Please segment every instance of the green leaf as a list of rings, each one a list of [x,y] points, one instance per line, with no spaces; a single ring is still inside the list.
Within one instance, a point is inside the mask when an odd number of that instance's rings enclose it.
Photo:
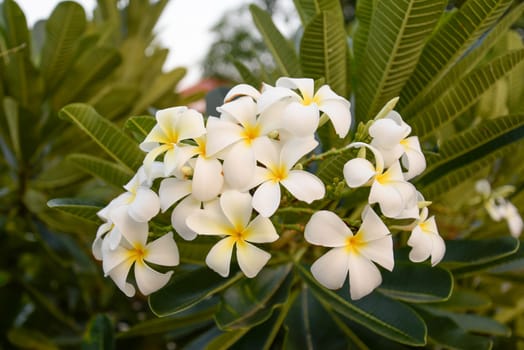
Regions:
[[[115,348],[114,333],[112,322],[110,320],[107,316],[102,314],[98,314],[90,321],[86,330],[83,341],[82,346],[82,350],[97,350],[102,349],[107,350],[111,350]]]
[[[128,113],[136,101],[140,91],[138,87],[125,84],[112,84],[102,89],[99,93],[92,97],[88,102],[91,105],[102,115],[103,115],[110,120],[116,119]]]
[[[48,90],[53,90],[56,85],[60,83],[71,64],[73,60],[76,42],[84,32],[86,27],[86,22],[85,13],[82,6],[72,1],[67,1],[57,5],[46,22],[46,39],[42,51],[41,63],[40,68]]]
[[[491,349],[492,343],[490,339],[485,337],[470,334],[461,328],[459,324],[447,317],[433,315],[427,311],[419,310],[420,314],[423,316],[428,328],[428,335],[430,342],[445,347],[446,349],[467,350],[486,350]]]
[[[205,266],[192,271],[183,272],[175,274],[167,286],[149,296],[149,304],[151,309],[156,315],[161,317],[175,314],[187,309],[213,295],[221,291],[239,280],[243,275],[239,273],[229,278],[224,278]]]
[[[3,113],[7,122],[9,132],[9,136],[11,140],[12,148],[14,152],[18,159],[22,159],[22,154],[20,144],[20,125],[18,104],[17,104],[16,100],[10,97],[5,97],[3,100]]]
[[[420,137],[423,137],[433,132],[443,125],[452,121],[463,113],[477,101],[482,95],[487,90],[500,79],[510,72],[514,68],[524,59],[524,49],[522,50],[515,50],[494,59],[488,63],[474,70],[448,89],[448,90],[437,99],[420,110],[417,113],[412,119],[411,125],[414,133]]]
[[[264,42],[274,58],[280,76],[299,77],[302,75],[299,62],[295,50],[291,44],[280,32],[274,24],[269,14],[257,6],[253,4],[249,8],[254,22],[263,38]]]
[[[53,343],[52,341],[39,331],[22,328],[13,328],[7,332],[7,337],[10,343],[20,349],[45,350],[59,350],[58,346]]]
[[[303,28],[317,15],[320,11],[317,0],[293,0],[296,10],[300,17]]]
[[[396,2],[392,1],[382,3],[376,8],[371,20],[366,51],[362,57],[357,73],[359,83],[356,96],[356,115],[364,121],[371,119],[383,106],[390,99],[399,95],[401,89],[415,68],[427,38],[433,30],[447,3],[445,0],[413,0]]]
[[[476,67],[478,63],[482,60],[493,46],[500,41],[502,37],[506,35],[510,27],[522,14],[524,10],[524,4],[520,4],[502,18],[481,40],[478,45],[474,46],[470,52],[459,60],[456,64],[452,66],[442,79],[437,82],[433,88],[424,95],[420,95],[414,100],[409,103],[409,107],[403,108],[401,112],[405,119],[409,119],[421,109],[435,100],[454,84]]]
[[[224,330],[232,330],[252,327],[265,321],[270,317],[274,309],[286,301],[293,276],[290,272],[291,270],[291,265],[281,265],[276,267],[266,267],[255,277],[251,279],[246,278],[228,288],[222,295],[222,301],[218,308],[215,317],[216,322],[219,327]]]
[[[75,59],[74,63],[61,82],[52,99],[52,104],[56,111],[68,103],[76,101],[85,101],[89,99],[91,94],[89,90],[92,84],[101,84],[119,65],[122,59],[117,49],[113,47],[96,47],[84,51],[81,56]]]
[[[101,222],[97,215],[97,212],[101,210],[102,206],[96,204],[90,201],[83,200],[72,198],[56,198],[47,202],[47,204],[50,208],[54,208],[61,211],[74,216],[78,218],[82,219],[98,224]]]
[[[417,65],[412,75],[402,90],[398,109],[408,108],[410,104],[420,96],[426,95],[456,62],[462,57],[475,41],[502,16],[513,0],[468,0],[459,10],[452,14],[450,19],[440,26],[428,41],[421,54]]]
[[[455,287],[450,298],[446,301],[434,304],[437,307],[454,311],[458,311],[479,310],[484,309],[492,305],[491,299],[487,295],[477,291],[463,288]]]
[[[133,177],[134,173],[118,164],[112,162],[98,157],[84,154],[71,154],[66,158],[71,162],[84,171],[95,177],[100,179],[109,184],[119,188],[123,186]]]
[[[325,305],[327,305],[340,314],[382,336],[400,343],[415,346],[420,346],[426,344],[426,328],[424,323],[420,317],[413,311],[402,303],[393,300],[375,292],[357,301],[351,301],[348,293],[348,289],[345,285],[338,294],[320,285],[304,267],[297,265],[297,270],[319,300]]]
[[[225,350],[229,349],[242,337],[247,333],[249,329],[240,329],[223,333],[211,340],[206,346],[206,350]]]
[[[443,301],[450,297],[453,287],[453,279],[450,272],[439,267],[432,267],[428,265],[407,263],[396,263],[392,272],[386,272],[382,274],[383,281],[379,288],[381,292],[393,298],[409,302],[417,303]]]
[[[125,128],[132,131],[137,139],[141,142],[148,135],[151,130],[156,124],[157,122],[155,118],[150,116],[133,116],[128,119],[125,124]]]
[[[185,75],[187,70],[184,68],[177,68],[167,73],[158,75],[150,85],[146,92],[142,94],[140,98],[134,103],[134,107],[130,114],[133,115],[139,114],[145,112],[149,107],[154,105],[160,98],[164,96],[167,92],[174,91],[176,86]]]
[[[300,59],[304,76],[315,79],[324,78],[326,83],[339,95],[346,96],[347,88],[346,74],[347,68],[347,56],[348,50],[346,34],[343,22],[339,13],[332,11],[324,11],[319,14],[305,27],[300,46]]]
[[[238,60],[233,60],[233,63],[238,72],[242,78],[243,82],[254,87],[258,88],[262,86],[262,82],[248,67]]]
[[[375,12],[376,0],[361,0],[356,2],[355,18],[356,16],[356,28],[353,35],[353,55],[355,59],[355,65],[358,71],[361,64],[361,58],[366,51],[369,35],[370,26],[372,18],[373,13]]]
[[[512,237],[501,237],[478,240],[456,240],[446,241],[446,253],[441,263],[442,265],[450,268],[454,275],[466,274],[473,273],[491,266],[501,259],[511,255],[517,251],[519,247],[519,241]]]
[[[61,118],[72,121],[91,138],[110,156],[131,171],[134,172],[138,169],[142,162],[145,154],[139,149],[137,143],[124,133],[116,126],[102,117],[90,106],[83,104],[70,104],[62,109],[59,114]]]
[[[64,187],[69,186],[78,182],[82,179],[86,177],[86,174],[81,171],[75,166],[63,158],[54,163],[48,164],[46,168],[30,181],[31,186],[40,189],[56,189],[60,187]]]

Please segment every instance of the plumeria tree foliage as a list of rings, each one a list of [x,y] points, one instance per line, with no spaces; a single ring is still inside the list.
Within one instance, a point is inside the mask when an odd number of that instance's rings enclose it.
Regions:
[[[298,46],[286,40],[268,14],[252,5],[252,17],[273,56],[279,79],[265,82],[237,64],[246,84],[235,85],[211,115],[205,116],[181,105],[157,110],[154,117],[130,117],[122,131],[87,104],[72,104],[62,109],[60,115],[86,131],[119,165],[134,170],[134,177],[121,181],[108,162],[96,176],[111,184],[124,186],[124,192],[102,207],[84,203],[81,208],[69,204],[70,199],[54,199],[50,206],[100,225],[92,247],[95,258],[102,260],[102,270],[127,296],[142,293],[159,319],[139,324],[122,334],[123,339],[161,333],[184,348],[402,348],[427,346],[464,349],[488,349],[495,345],[517,347],[522,335],[521,287],[522,249],[518,238],[522,229],[523,177],[521,142],[523,137],[522,80],[515,77],[523,68],[524,51],[521,38],[509,29],[522,15],[524,5],[507,0],[467,0],[458,8],[448,8],[445,0],[357,1],[356,21],[346,28],[338,0],[295,0],[303,28]]]

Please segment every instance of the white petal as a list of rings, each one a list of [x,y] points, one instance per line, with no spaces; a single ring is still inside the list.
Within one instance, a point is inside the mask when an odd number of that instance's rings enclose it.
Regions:
[[[134,268],[135,272],[135,277],[138,288],[142,294],[146,296],[160,289],[167,284],[173,273],[173,270],[166,273],[161,273],[154,270],[146,264],[142,262],[137,261]]]
[[[177,124],[178,120],[188,109],[187,107],[183,106],[178,106],[159,110],[155,113],[155,117],[157,120],[157,124],[161,129],[166,138],[163,142],[169,141],[170,142],[178,142]]]
[[[201,201],[208,201],[218,196],[222,189],[224,182],[224,178],[222,174],[222,164],[216,159],[211,159],[200,157],[198,157],[196,161],[192,182],[192,195],[197,199]]]
[[[333,248],[314,262],[311,267],[312,274],[318,282],[327,288],[332,289],[338,289],[342,287],[348,275],[349,255],[345,248],[341,247],[342,248]]]
[[[371,188],[370,194],[368,198],[370,204],[379,203],[380,208],[383,214],[388,217],[393,218],[398,216],[406,206],[404,199],[394,184],[383,185],[375,181]]]
[[[374,142],[381,147],[387,149],[395,146],[411,132],[411,128],[407,124],[403,122],[399,114],[395,111],[391,111],[386,118],[377,120],[370,126],[369,131],[370,136],[374,138]]]
[[[289,102],[294,101],[299,101],[302,99],[295,92],[290,89],[281,87],[273,87],[265,85],[264,89],[258,101],[258,112],[263,113],[269,108],[282,101],[282,108]]]
[[[384,148],[377,144],[375,140],[371,140],[373,141],[369,144],[379,150],[382,156],[384,161],[384,165],[389,168],[393,163],[397,161],[401,158],[405,151],[403,146],[400,144],[395,145],[391,148]]]
[[[233,247],[235,243],[235,239],[228,237],[221,240],[214,245],[211,249],[206,257],[206,264],[213,270],[223,277],[227,277],[229,274],[231,258]]]
[[[309,78],[294,78],[282,77],[277,80],[275,85],[278,87],[282,87],[290,89],[298,89],[301,93],[304,98],[309,98],[309,99],[313,98],[314,90],[314,80]]]
[[[318,90],[315,96],[322,101],[319,105],[319,109],[327,115],[331,121],[335,130],[335,131],[340,138],[343,138],[348,134],[351,123],[350,102],[340,97],[336,99],[327,98],[329,94],[325,91],[328,89],[334,94],[329,87],[330,86],[325,85]]]
[[[155,159],[161,154],[162,154],[168,150],[173,146],[170,145],[161,145],[151,150],[145,157],[143,163],[144,169],[148,177],[151,173],[151,170],[153,166]]]
[[[314,104],[305,106],[297,102],[291,102],[282,112],[282,127],[297,137],[312,137],[317,129],[319,121],[319,108]]]
[[[102,256],[103,260],[102,264],[103,270],[105,275],[108,275],[113,269],[127,261],[130,268],[133,261],[128,250],[118,245],[114,250],[109,249],[104,243],[102,246]]]
[[[160,126],[159,125],[155,125],[151,130],[142,143],[139,145],[140,149],[146,152],[150,152],[155,148],[159,146],[159,144],[163,143],[167,141],[167,137]]]
[[[115,283],[117,286],[126,296],[131,297],[135,295],[135,288],[131,284],[126,282],[129,271],[133,262],[132,260],[128,260],[119,265],[112,269],[108,275]]]
[[[248,278],[252,278],[256,276],[259,272],[266,264],[269,260],[272,255],[266,252],[259,248],[249,243],[245,242],[239,242],[236,247],[238,248],[236,252],[238,263],[240,268],[243,272]]]
[[[524,222],[517,209],[511,202],[507,202],[505,206],[505,214],[507,222],[510,232],[513,237],[518,238],[520,235],[524,226]]]
[[[245,96],[238,98],[219,107],[217,109],[219,112],[227,114],[244,127],[254,126],[256,123],[257,106],[251,97]]]
[[[121,231],[115,226],[114,226],[105,237],[103,241],[107,243],[109,249],[113,250],[117,248],[116,247],[120,245],[122,237]]]
[[[239,96],[243,96],[243,95],[252,97],[255,101],[256,100],[260,97],[260,93],[258,90],[251,86],[246,84],[238,84],[229,90],[224,99],[225,103]]]
[[[177,153],[174,148],[169,148],[166,152],[164,156],[164,177],[166,177],[170,176],[175,173],[176,170],[180,168],[181,164],[181,163],[177,157]]]
[[[310,243],[317,245],[329,247],[344,247],[347,242],[347,238],[353,236],[352,232],[346,224],[333,212],[324,210],[314,213],[306,225],[304,233],[306,240]]]
[[[366,159],[362,158],[354,158],[345,163],[343,170],[344,177],[346,182],[350,188],[360,187],[366,184],[376,173],[374,165]]]
[[[243,128],[238,125],[231,122],[225,121],[215,117],[209,117],[207,123],[207,130],[206,152],[209,157],[223,150],[230,145],[241,140],[242,136]]]
[[[446,248],[445,243],[441,236],[438,234],[433,234],[432,236],[431,234],[432,243],[431,262],[432,266],[434,266],[440,262],[443,258],[445,254]]]
[[[269,217],[275,213],[279,206],[281,197],[280,187],[279,183],[271,181],[266,181],[259,186],[255,192],[253,196],[252,205],[254,209],[264,217]]]
[[[201,210],[189,216],[186,220],[186,224],[189,228],[195,232],[200,235],[230,235],[230,230],[233,226],[226,217],[222,214],[212,211],[205,210]]]
[[[252,148],[243,142],[239,142],[230,149],[225,158],[223,165],[225,181],[233,188],[240,189],[246,187],[250,182],[254,174],[256,166],[256,162],[253,150]]]
[[[351,299],[356,300],[362,298],[370,293],[381,284],[382,278],[379,270],[372,262],[362,255],[356,254],[349,254],[349,268],[350,290]]]
[[[178,135],[178,141],[189,139],[196,138],[206,133],[202,114],[193,109],[189,109],[182,114],[181,114],[177,120],[176,126]]]
[[[156,193],[150,189],[142,186],[137,189],[135,198],[129,206],[129,214],[135,221],[142,222],[146,222],[150,221],[153,217],[157,215],[160,209],[160,201]]]
[[[247,241],[254,243],[267,243],[276,241],[279,237],[270,219],[259,215],[254,220],[250,222],[246,230],[243,238]]]
[[[426,168],[426,162],[424,154],[422,152],[418,139],[415,135],[404,140],[402,144],[404,147],[405,154],[402,158],[402,163],[408,170],[404,175],[405,179],[408,180],[422,173]]]
[[[182,180],[174,178],[166,178],[160,183],[159,192],[160,206],[163,212],[164,212],[175,203],[192,192],[192,182],[189,180]]]
[[[389,235],[378,239],[368,242],[359,248],[359,252],[368,259],[377,263],[392,272],[394,265],[393,242],[391,235]]]
[[[432,240],[430,234],[424,233],[418,225],[417,227],[415,227],[410,236],[407,243],[412,249],[409,254],[410,260],[414,262],[421,262],[426,260],[431,254],[433,245]]]
[[[309,204],[315,200],[322,199],[325,194],[325,189],[324,185],[320,179],[311,173],[301,170],[291,170],[286,179],[282,180],[281,183],[294,197]]]
[[[197,237],[197,233],[193,230],[189,228],[186,222],[188,217],[199,212],[201,207],[201,202],[197,200],[191,195],[184,199],[173,209],[171,217],[171,223],[177,234],[179,234],[183,239],[188,240],[192,240]]]
[[[285,164],[288,169],[290,169],[305,155],[312,151],[319,143],[313,138],[296,138],[298,139],[293,139],[285,143],[282,148],[280,158],[280,163]]]
[[[178,248],[174,239],[172,232],[166,234],[146,245],[147,255],[143,258],[148,262],[165,266],[175,266],[179,264],[179,253]]]
[[[220,205],[222,209],[224,214],[232,225],[238,228],[238,227],[245,228],[249,223],[252,211],[252,207],[251,203],[252,199],[251,195],[248,193],[243,193],[235,190],[231,190],[223,193],[220,199]]]
[[[132,219],[128,214],[128,210],[127,206],[124,206],[114,209],[111,214],[111,218],[115,225],[121,233],[127,240],[127,241],[133,245],[137,243],[145,245],[147,240],[148,234],[148,224],[144,222],[138,222]]]
[[[363,221],[359,229],[358,234],[362,237],[364,241],[368,242],[376,239],[380,239],[390,234],[390,231],[373,209],[368,206],[363,210],[362,217]]]
[[[256,154],[256,160],[263,164],[267,167],[271,167],[274,165],[278,165],[280,160],[280,151],[281,151],[279,146],[276,142],[272,141],[267,142],[265,141],[259,142],[258,140],[253,146],[254,151]]]

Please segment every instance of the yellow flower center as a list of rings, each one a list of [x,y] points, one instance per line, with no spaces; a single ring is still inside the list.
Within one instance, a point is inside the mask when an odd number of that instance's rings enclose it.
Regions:
[[[196,138],[195,140],[197,144],[197,154],[205,158],[207,157],[206,152],[206,143],[204,139],[200,138]]]
[[[302,103],[304,106],[308,106],[313,103],[315,103],[318,105],[320,101],[319,100],[318,96],[316,95],[312,97],[308,95],[304,95],[302,98]]]
[[[145,258],[147,254],[147,250],[142,244],[138,243],[136,243],[133,248],[129,250],[128,255],[129,253],[128,258],[133,260],[134,261],[139,263],[143,263],[144,259]]]
[[[381,184],[385,184],[391,181],[391,177],[389,173],[386,171],[385,173],[381,174],[377,174],[375,178],[377,179],[375,180]]]
[[[282,164],[277,167],[270,169],[271,174],[269,176],[269,180],[275,182],[279,182],[287,178],[288,176],[288,169]]]
[[[423,221],[425,222],[419,223],[419,226],[422,231],[422,232],[426,233],[430,233],[431,232],[429,222],[427,221]]]
[[[246,228],[241,225],[235,225],[235,227],[230,228],[229,231],[229,235],[234,239],[235,243],[239,244],[243,243],[248,232],[247,233],[247,228]]]
[[[347,237],[346,241],[346,245],[345,247],[347,252],[358,254],[361,247],[362,248],[366,243],[367,242],[362,241],[359,234],[357,232],[357,234],[353,236]]]
[[[246,143],[246,144],[251,145],[251,144],[254,140],[260,136],[260,127],[257,125],[246,125],[243,132],[242,137]]]

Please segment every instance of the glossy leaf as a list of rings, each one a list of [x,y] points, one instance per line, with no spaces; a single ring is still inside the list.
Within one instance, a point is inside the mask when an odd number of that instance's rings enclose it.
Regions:
[[[83,339],[82,348],[84,350],[97,350],[99,349],[110,350],[115,348],[115,344],[113,327],[112,323],[106,315],[100,314],[94,317],[90,322],[87,329]]]
[[[360,67],[361,63],[361,59],[365,52],[366,52],[369,35],[370,26],[377,0],[361,0],[356,3],[355,15],[357,22],[352,39],[353,39],[353,49],[352,51],[357,71]]]
[[[411,123],[413,130],[413,134],[423,137],[433,132],[443,125],[456,119],[477,101],[485,91],[503,77],[524,60],[524,50],[513,50],[508,53],[494,59],[488,63],[474,70],[452,86],[443,94],[440,97],[417,112]]]
[[[255,277],[251,279],[246,278],[228,288],[222,295],[222,301],[218,308],[215,318],[218,326],[224,330],[232,330],[251,327],[261,323],[270,317],[275,307],[279,306],[286,301],[293,276],[290,273],[291,269],[291,265],[281,265],[276,267],[266,267]]]
[[[242,275],[238,273],[229,278],[224,278],[213,271],[206,267],[202,267],[195,270],[173,274],[174,275],[169,284],[149,297],[149,304],[153,312],[158,316],[162,317],[175,314],[187,309],[213,295],[223,290],[240,279]]]
[[[399,109],[405,108],[420,96],[424,96],[444,75],[485,31],[491,27],[506,10],[512,1],[508,0],[468,0],[458,11],[454,12],[446,22],[439,26],[425,46],[415,70],[403,89],[399,103]]]
[[[116,126],[102,117],[91,107],[87,105],[78,103],[69,105],[63,108],[60,112],[60,117],[72,121],[105,151],[110,156],[131,171],[136,171],[141,164],[145,154],[139,149],[137,143],[124,133]]]
[[[24,328],[14,328],[6,332],[10,343],[20,349],[50,350],[58,350],[59,348],[53,341],[40,332]]]
[[[301,22],[304,27],[319,13],[320,9],[317,0],[293,0],[296,10],[299,16],[300,16]]]
[[[98,157],[84,154],[71,154],[66,158],[71,162],[84,171],[95,177],[99,178],[105,182],[118,188],[121,188],[133,177],[134,173],[118,164]]]
[[[418,346],[426,344],[426,327],[422,319],[412,310],[403,304],[386,297],[376,292],[372,293],[358,301],[353,301],[350,299],[347,286],[344,286],[340,291],[336,292],[330,290],[320,285],[304,267],[297,265],[297,270],[308,285],[317,298],[321,300],[323,304],[328,305],[338,313],[351,320],[358,323],[382,336],[400,343],[409,345]]]
[[[96,224],[100,224],[100,220],[96,214],[102,207],[90,201],[83,200],[71,198],[57,198],[50,200],[47,204],[50,208],[54,208],[61,211],[74,216],[78,218],[92,222]]]
[[[316,79],[324,78],[325,83],[329,85],[334,91],[340,95],[345,96],[347,89],[346,75],[347,65],[347,53],[348,51],[345,28],[340,14],[332,11],[322,11],[311,20],[309,24],[305,27],[300,46],[300,60],[304,76]]]
[[[133,132],[140,143],[148,135],[151,130],[156,124],[156,118],[149,116],[133,116],[128,119],[125,124],[125,127]]]
[[[135,103],[140,92],[139,88],[125,84],[113,84],[103,89],[89,100],[88,103],[94,107],[98,112],[109,120],[113,120],[123,116],[127,116],[132,107]]]
[[[414,70],[427,38],[433,30],[448,1],[442,0],[413,0],[409,1],[395,1],[383,2],[378,6],[373,14],[369,27],[369,34],[365,53],[362,57],[357,71],[359,84],[356,93],[356,114],[360,120],[369,120],[379,111],[386,102],[399,95],[401,88]]]
[[[432,304],[437,307],[453,311],[457,311],[480,310],[488,308],[492,304],[491,300],[488,295],[481,292],[470,289],[461,288],[457,286],[454,289],[452,294],[449,299],[443,302]]]
[[[71,1],[59,3],[51,14],[46,23],[46,39],[42,51],[41,66],[42,75],[49,90],[52,90],[57,84],[61,82],[64,76],[71,64],[74,57],[75,45],[77,41],[83,33],[86,27],[86,22],[85,13],[81,5]]]
[[[381,292],[393,298],[409,302],[417,303],[443,301],[450,297],[453,287],[453,279],[450,272],[439,267],[434,267],[424,264],[402,263],[396,263],[392,272],[384,272],[382,275],[383,281],[379,289]]]
[[[291,44],[280,32],[274,24],[269,14],[255,5],[250,5],[249,8],[254,22],[263,38],[265,44],[271,53],[281,76],[296,77],[300,77],[301,75],[300,65],[295,50]]]
[[[55,189],[68,186],[77,183],[82,179],[86,177],[86,174],[81,171],[75,166],[63,158],[62,160],[54,164],[51,164],[36,176],[30,183],[32,187],[39,189]]]

